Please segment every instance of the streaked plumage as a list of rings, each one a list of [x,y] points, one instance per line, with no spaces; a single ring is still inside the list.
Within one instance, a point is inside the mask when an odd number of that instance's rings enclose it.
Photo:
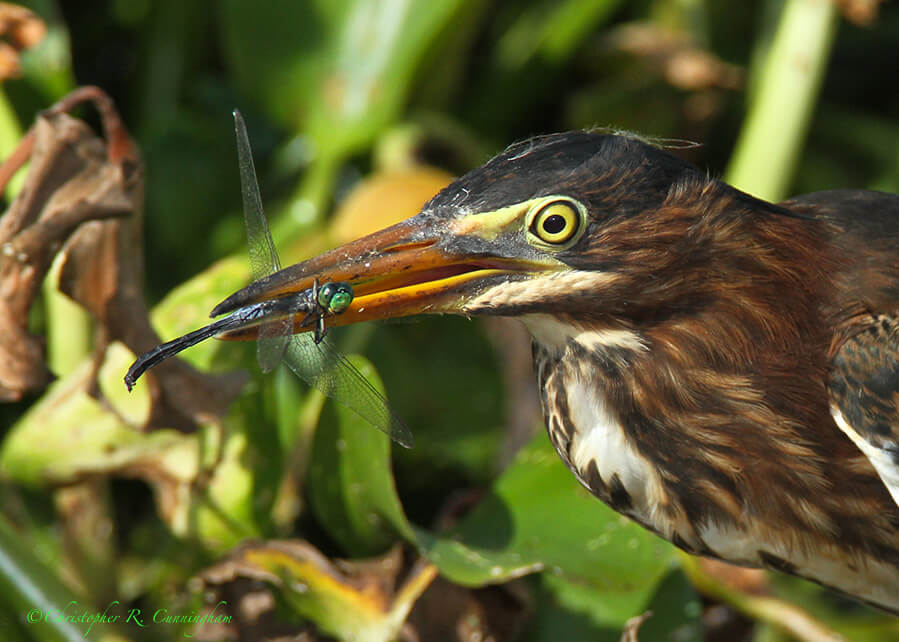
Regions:
[[[230,297],[220,311],[307,288],[312,279],[350,281],[358,297],[336,324],[426,312],[519,317],[529,327],[548,432],[557,452],[580,481],[603,501],[689,552],[803,576],[899,613],[899,508],[895,502],[899,380],[896,320],[899,310],[899,196],[861,191],[819,192],[772,205],[710,178],[684,161],[635,138],[571,131],[517,144],[443,190],[414,218],[269,277]],[[543,216],[549,205],[561,206],[559,219]],[[566,226],[577,224],[576,234],[565,236]]]
[[[899,321],[896,316],[871,315],[866,325],[839,348],[833,362],[833,373],[830,380],[831,410],[837,425],[846,433],[873,464],[895,501],[899,504]]]

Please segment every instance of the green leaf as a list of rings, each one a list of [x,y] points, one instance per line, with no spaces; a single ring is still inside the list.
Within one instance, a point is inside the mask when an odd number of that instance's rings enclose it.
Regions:
[[[292,614],[314,623],[321,632],[348,642],[384,642],[397,639],[414,601],[427,587],[434,576],[433,567],[413,571],[396,593],[392,589],[397,579],[396,575],[401,567],[401,554],[397,549],[379,558],[356,563],[348,562],[334,564],[307,542],[292,540],[284,541],[274,540],[266,542],[247,542],[218,564],[204,573],[205,580],[213,585],[240,577],[270,584],[278,588],[278,593]]]
[[[698,641],[702,639],[700,617],[702,610],[700,600],[682,572],[675,570],[668,574],[656,585],[650,585],[628,592],[598,590],[590,584],[572,582],[560,576],[545,574],[541,578],[537,600],[537,611],[524,638],[525,642],[547,642],[562,639],[619,642],[622,628],[630,618],[648,611],[653,613],[639,628],[639,639],[646,640],[678,642]]]
[[[351,410],[339,404],[334,404],[335,420],[322,422],[317,430],[307,480],[310,503],[318,518],[332,536],[348,551],[356,555],[365,555],[383,551],[395,538],[395,534],[400,533],[411,539],[412,533],[396,493],[391,466],[389,438]],[[360,357],[354,356],[349,359],[378,391],[383,392],[383,386],[370,363]]]
[[[412,483],[418,494],[440,500],[448,487],[488,486],[497,475],[497,463],[502,457],[506,408],[501,401],[505,393],[498,358],[480,323],[453,317],[421,317],[410,323],[383,324],[374,326],[372,336],[366,343],[366,353],[379,367],[379,374],[384,378],[391,402],[412,429],[416,442],[414,449],[399,449],[394,453],[398,478]],[[409,373],[422,373],[411,378]]]
[[[701,617],[703,612],[701,599],[683,572],[678,569],[667,574],[658,585],[645,609],[652,612],[652,617],[645,622],[640,630],[642,639],[676,642],[701,642],[703,638]]]
[[[142,478],[154,488],[162,518],[176,535],[195,535],[210,549],[223,551],[247,536],[258,535],[258,528],[252,517],[254,474],[248,467],[248,438],[244,431],[235,430],[224,434],[220,427],[206,426],[192,435],[166,428],[143,434],[124,422],[123,418],[137,419],[146,415],[149,402],[145,387],[136,388],[131,398],[124,390],[122,376],[133,356],[123,345],[114,343],[109,346],[99,374],[99,383],[109,403],[99,401],[89,394],[93,367],[87,360],[68,376],[56,381],[13,427],[0,447],[0,472],[5,478],[31,485],[53,485],[69,483],[85,476],[114,475]]]
[[[499,582],[535,571],[546,569],[573,579],[589,582],[599,590],[632,591],[655,583],[675,562],[675,548],[608,508],[580,486],[552,449],[545,434],[541,434],[522,450],[491,491],[455,530],[445,534],[434,535],[420,529],[416,531],[421,547],[447,578],[464,585],[480,585]]]
[[[371,141],[378,132],[396,118],[407,98],[414,74],[434,37],[469,3],[465,0],[445,0],[441,2],[409,2],[405,0],[385,0],[381,2],[358,0],[348,6],[340,25],[332,60],[312,103],[308,130],[322,149],[355,150]]]
[[[273,116],[296,131],[306,130],[316,142],[316,153],[331,157],[339,157],[368,143],[383,127],[396,118],[407,99],[415,72],[436,35],[473,1],[469,0],[451,0],[428,2],[348,0],[333,2],[322,0],[297,3],[259,3],[246,0],[229,0],[224,6],[223,33],[228,55],[234,71],[249,95],[256,96]]]
[[[562,2],[531,3],[525,6],[498,42],[495,54],[502,67],[508,70],[518,70],[537,57],[542,57],[545,61],[553,63],[564,62],[582,43],[585,38],[595,33],[597,25],[606,21],[621,4],[621,0],[566,0]]]

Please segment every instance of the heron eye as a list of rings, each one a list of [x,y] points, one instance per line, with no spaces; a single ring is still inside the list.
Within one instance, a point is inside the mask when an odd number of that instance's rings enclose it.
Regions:
[[[529,229],[532,234],[545,243],[556,245],[564,244],[572,239],[578,232],[581,225],[581,219],[580,212],[573,203],[563,200],[557,200],[544,205],[533,217]]]

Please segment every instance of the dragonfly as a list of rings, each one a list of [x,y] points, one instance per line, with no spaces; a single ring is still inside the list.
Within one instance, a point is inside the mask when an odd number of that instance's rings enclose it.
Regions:
[[[246,305],[204,327],[162,344],[142,355],[131,365],[125,377],[126,386],[131,390],[138,378],[147,370],[187,348],[209,338],[257,327],[257,360],[262,371],[268,374],[282,361],[304,382],[348,408],[403,447],[411,448],[413,444],[412,432],[391,408],[386,400],[337,348],[327,334],[326,319],[344,311],[353,300],[352,285],[342,282],[315,283],[313,287],[298,293]],[[280,270],[281,265],[263,209],[248,135],[242,115],[235,109],[234,115],[243,205],[252,279],[258,281]],[[310,333],[294,334],[294,328],[313,326]]]

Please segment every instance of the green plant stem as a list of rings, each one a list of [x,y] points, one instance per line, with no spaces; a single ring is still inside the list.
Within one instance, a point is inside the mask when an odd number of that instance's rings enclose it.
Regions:
[[[772,23],[773,37],[762,36],[759,40],[771,42],[767,51],[756,58],[757,64],[753,70],[755,90],[752,94],[748,113],[726,176],[728,182],[754,195],[773,201],[781,200],[789,188],[806,134],[830,51],[837,24],[836,3],[826,0],[788,0],[783,7],[778,21]]]
[[[22,127],[4,91],[0,87],[0,159],[5,159],[9,157],[18,145],[23,135]],[[27,164],[17,171],[7,187],[6,195],[10,202],[21,189],[27,172]]]
[[[295,240],[300,230],[306,229],[311,225],[322,226],[338,173],[344,157],[324,149],[320,156],[310,164],[298,188],[290,200],[286,211],[272,223],[272,233],[277,245],[285,247]]]
[[[780,631],[785,631],[801,642],[832,642],[842,638],[799,607],[776,598],[762,595],[754,595],[741,592],[726,585],[707,573],[701,568],[698,558],[681,553],[682,569],[698,592],[729,605],[739,612],[751,618],[771,625]]]
[[[47,362],[52,372],[61,377],[71,373],[90,353],[92,341],[92,319],[84,309],[58,290],[57,286],[61,261],[58,255],[44,281],[43,290],[46,313]]]

